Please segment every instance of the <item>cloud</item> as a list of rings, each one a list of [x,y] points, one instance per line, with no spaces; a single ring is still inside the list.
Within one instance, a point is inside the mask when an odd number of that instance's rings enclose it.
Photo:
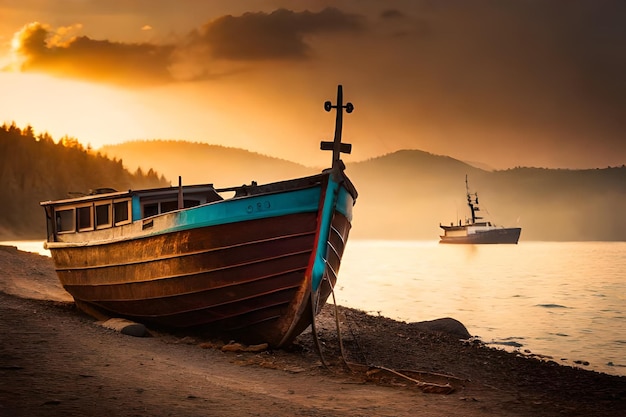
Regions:
[[[449,154],[451,149],[479,161],[481,150],[500,150],[504,157],[525,153],[536,159],[540,148],[553,158],[569,158],[575,148],[588,147],[589,138],[603,138],[593,152],[624,155],[625,149],[626,111],[626,25],[622,24],[626,9],[624,0],[571,0],[567,2],[534,0],[457,0],[435,1],[395,0],[280,1],[264,2],[291,8],[246,12],[251,2],[202,2],[204,9],[191,0],[182,0],[174,6],[164,0],[151,8],[146,0],[129,7],[126,2],[93,2],[94,9],[45,15],[53,22],[77,21],[85,24],[54,29],[42,24],[30,24],[19,33],[16,51],[20,69],[131,86],[220,79],[225,82],[209,86],[234,98],[233,89],[252,98],[287,94],[306,100],[328,84],[342,83],[357,96],[359,110],[385,122],[377,135],[385,138],[384,148],[415,148]],[[306,11],[321,4],[334,4],[337,8]],[[208,85],[190,85],[196,92]],[[148,22],[152,30],[138,31]]]
[[[205,43],[211,46],[213,57],[234,60],[300,59],[307,57],[310,52],[310,47],[305,40],[305,35],[324,32],[338,32],[357,31],[363,28],[360,16],[345,13],[333,8],[327,8],[318,13],[306,11],[297,13],[283,8],[270,13],[246,13],[238,17],[224,16],[205,25],[197,35],[192,43]]]
[[[328,8],[316,13],[307,11],[297,12],[281,9],[268,13],[246,13],[240,16],[223,16],[207,23],[200,28],[192,31],[179,42],[164,45],[148,43],[127,43],[92,39],[86,36],[74,35],[83,27],[79,25],[54,29],[47,25],[36,22],[26,25],[15,36],[14,52],[19,58],[19,70],[26,72],[44,72],[63,77],[80,78],[130,85],[167,83],[181,80],[185,81],[222,76],[238,69],[224,64],[225,60],[243,63],[259,61],[294,60],[308,59],[312,49],[305,36],[312,34],[357,31],[363,28],[362,18],[357,15],[347,14],[333,8]],[[151,26],[146,25],[141,30],[152,30]]]
[[[68,36],[82,27],[81,26],[63,27],[54,30],[48,25],[35,22],[23,27],[14,37],[14,53],[19,56],[18,69],[24,72],[41,72],[69,78],[87,79],[124,84],[165,82],[172,79],[167,67],[173,47],[147,44],[131,44],[90,39],[84,36]]]
[[[626,27],[623,23],[626,5],[623,1],[603,1],[599,3],[581,0],[572,0],[566,7],[560,2],[502,0],[494,3],[489,1],[456,2],[436,2],[427,10],[412,9],[401,22],[394,18],[396,28],[402,28],[405,36],[387,44],[390,52],[386,60],[390,69],[397,72],[395,80],[408,80],[405,69],[412,74],[416,100],[428,96],[433,108],[441,109],[437,116],[483,125],[487,122],[509,127],[514,123],[523,128],[532,124],[539,129],[579,124],[585,117],[590,124],[623,123],[626,106],[626,84],[622,81],[626,70]]]
[[[401,11],[396,9],[385,9],[387,10],[383,10],[380,14],[380,17],[384,19],[397,19],[404,18],[405,14]]]

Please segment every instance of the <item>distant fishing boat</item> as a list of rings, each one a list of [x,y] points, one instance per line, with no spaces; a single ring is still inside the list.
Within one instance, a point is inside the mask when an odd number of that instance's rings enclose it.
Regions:
[[[248,185],[214,189],[213,184],[183,186],[180,177],[178,187],[122,191],[103,189],[83,197],[42,202],[47,222],[47,239],[45,245],[50,251],[59,280],[82,310],[98,318],[119,317],[167,328],[200,328],[248,343],[266,343],[277,348],[288,344],[311,324],[330,294],[335,283],[351,226],[352,212],[358,193],[344,172],[345,166],[340,157],[340,153],[350,153],[352,146],[341,142],[343,112],[352,113],[353,104],[343,102],[342,86],[338,85],[336,105],[328,101],[323,105],[326,111],[336,110],[334,141],[321,143],[321,150],[333,150],[332,166],[317,175],[260,185],[253,181]]]
[[[465,176],[467,203],[471,214],[471,218],[466,218],[465,223],[459,222],[458,226],[452,222],[449,226],[440,224],[440,228],[444,230],[444,235],[440,236],[440,243],[467,244],[517,244],[521,233],[521,227],[510,228],[498,226],[489,221],[484,221],[484,219],[475,213],[480,212],[477,193],[470,193],[467,175]]]

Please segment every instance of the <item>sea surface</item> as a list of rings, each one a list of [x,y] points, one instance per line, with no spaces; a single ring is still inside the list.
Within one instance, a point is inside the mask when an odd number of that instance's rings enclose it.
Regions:
[[[489,345],[526,354],[542,355],[561,364],[618,375],[626,375],[626,242],[521,242],[517,245],[443,245],[435,241],[350,240],[345,251],[335,295],[338,304],[408,322],[429,320],[450,316],[463,323],[470,333]],[[14,245],[23,250],[47,254],[41,242],[0,242]]]
[[[521,242],[517,245],[447,245],[432,241],[375,241],[353,240],[348,242],[335,292],[338,304],[408,322],[451,317],[463,323],[472,335],[479,336],[482,341],[509,350],[549,356],[558,363],[619,375],[626,375],[626,242]]]

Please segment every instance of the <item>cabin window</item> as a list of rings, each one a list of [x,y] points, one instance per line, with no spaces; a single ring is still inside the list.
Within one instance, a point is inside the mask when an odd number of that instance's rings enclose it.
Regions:
[[[123,224],[130,223],[130,208],[129,210],[130,203],[130,199],[125,200],[114,202],[113,206],[114,214],[114,224],[117,226]]]
[[[177,210],[179,209],[178,205],[178,201],[177,200],[175,201],[171,201],[161,202],[161,213],[164,213],[172,211]],[[194,207],[200,205],[200,201],[199,200],[195,200],[185,199],[183,202],[183,207],[186,208]]]
[[[111,217],[111,202],[96,204],[95,209],[95,221],[96,229],[100,229],[110,227],[112,226]]]
[[[91,204],[86,206],[81,206],[76,208],[78,231],[84,231],[93,230],[93,217],[92,213],[93,207]]]
[[[143,216],[144,218],[153,216],[159,214],[159,210],[158,203],[153,203],[149,204],[145,204],[143,208],[144,212]]]
[[[72,208],[67,209],[55,210],[55,215],[56,229],[58,233],[67,233],[75,231],[75,210],[76,209]]]
[[[169,201],[165,202],[161,202],[161,213],[164,213],[173,211],[178,209],[178,202],[176,201]]]
[[[149,203],[143,204],[143,214],[142,218],[145,218],[160,214],[178,210],[178,200],[171,200],[167,201],[160,201]],[[185,199],[183,205],[184,203],[184,208],[188,208],[197,206],[201,204],[200,200]]]
[[[194,207],[200,205],[200,201],[198,200],[189,200],[185,199],[184,202],[184,208],[189,208]]]

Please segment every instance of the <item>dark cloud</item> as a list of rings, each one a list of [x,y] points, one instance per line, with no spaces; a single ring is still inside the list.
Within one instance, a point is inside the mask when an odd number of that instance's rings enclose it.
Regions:
[[[363,26],[362,18],[356,15],[344,13],[335,8],[327,8],[317,13],[306,11],[298,12],[282,9],[269,13],[246,13],[240,16],[227,15],[214,20],[193,31],[180,43],[167,45],[113,42],[106,40],[95,40],[85,36],[75,37],[60,43],[57,39],[64,28],[54,31],[46,25],[35,23],[25,26],[18,35],[21,40],[17,53],[21,56],[20,70],[28,72],[46,72],[65,77],[94,79],[124,84],[149,84],[169,82],[182,79],[189,80],[220,76],[236,70],[232,68],[228,69],[215,61],[244,61],[298,60],[308,58],[312,49],[306,40],[306,35],[334,32],[348,32],[361,30]]]
[[[311,46],[306,43],[305,36],[311,34],[319,33],[356,31],[362,29],[362,22],[359,16],[344,13],[334,8],[327,8],[318,13],[313,13],[308,11],[296,12],[284,9],[280,9],[270,13],[246,13],[241,16],[224,16],[205,25],[195,36],[192,40],[192,44],[204,43],[210,46],[211,53],[214,58],[236,60],[300,59],[309,56]]]
[[[405,17],[405,14],[399,10],[395,9],[386,9],[380,13],[380,17],[384,19],[397,19]]]
[[[569,127],[575,130],[582,124],[599,126],[624,125],[626,118],[626,53],[626,26],[624,22],[626,3],[622,1],[594,1],[574,0],[566,3],[553,1],[502,1],[473,1],[466,4],[442,2],[426,13],[416,13],[415,19],[426,20],[428,29],[413,37],[413,42],[403,45],[407,54],[399,59],[413,74],[415,85],[422,89],[421,97],[429,97],[440,118],[448,117],[468,123],[506,127],[534,128],[545,132],[556,126],[562,131]]]

